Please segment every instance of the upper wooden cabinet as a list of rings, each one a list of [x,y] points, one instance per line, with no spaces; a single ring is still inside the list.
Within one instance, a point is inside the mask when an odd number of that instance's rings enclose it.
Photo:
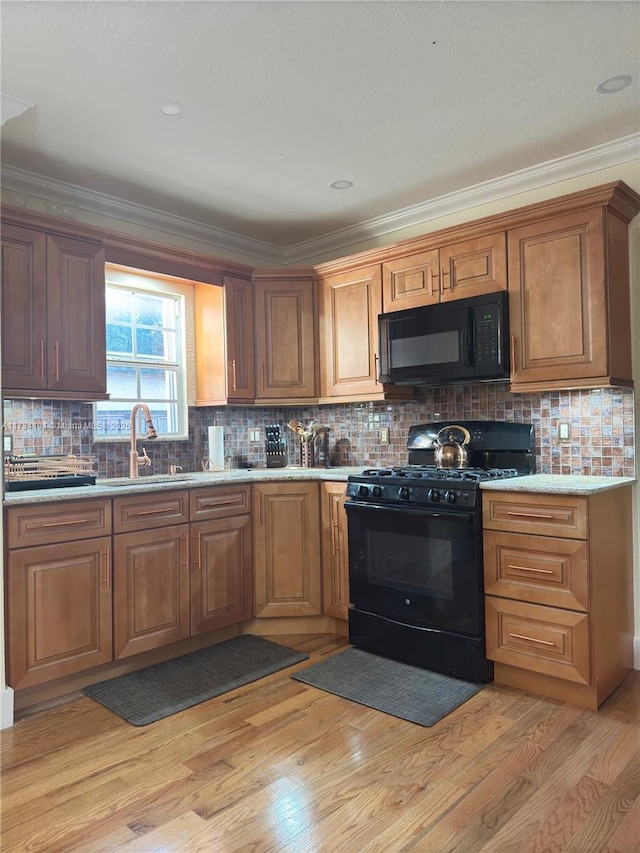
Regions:
[[[601,206],[553,217],[508,231],[510,320],[512,340],[511,369],[511,391],[532,391],[573,388],[593,388],[614,385],[632,385],[631,342],[628,263],[628,223],[606,207]]]
[[[96,400],[106,398],[106,358],[104,249],[100,244],[50,234],[20,226],[2,223],[2,388],[8,397],[44,397],[52,399]]]
[[[256,398],[273,404],[277,402],[292,404],[297,402],[308,403],[317,397],[316,383],[315,282],[312,276],[291,278],[273,273],[254,275],[256,366]]]
[[[384,313],[494,292],[507,289],[507,264],[506,235],[504,231],[389,260],[382,263],[383,309]]]
[[[242,404],[253,403],[255,396],[254,361],[254,323],[252,283],[247,280],[225,276],[223,286],[198,284],[195,289],[196,388],[196,406],[224,405],[230,403]]]
[[[328,401],[340,398],[351,400],[371,400],[392,398],[406,399],[412,396],[412,390],[378,383],[378,316],[382,310],[381,266],[374,265],[320,278],[320,344],[321,366],[321,397]]]

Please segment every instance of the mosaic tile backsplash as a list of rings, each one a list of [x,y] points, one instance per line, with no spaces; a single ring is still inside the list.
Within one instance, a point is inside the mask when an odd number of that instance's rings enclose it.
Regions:
[[[630,389],[604,389],[592,391],[565,391],[540,394],[511,394],[506,383],[418,389],[414,401],[399,403],[366,403],[286,408],[221,407],[189,409],[189,441],[157,441],[145,446],[153,464],[145,473],[167,473],[170,465],[180,465],[186,471],[201,470],[202,460],[208,458],[207,426],[217,424],[224,426],[225,456],[231,468],[265,467],[264,425],[280,423],[287,447],[288,464],[300,464],[299,439],[286,425],[293,417],[306,425],[312,421],[330,426],[325,448],[318,446],[320,465],[345,466],[401,465],[407,461],[406,436],[410,425],[433,420],[483,419],[533,423],[535,428],[537,470],[541,473],[628,476],[636,476],[634,412],[634,392]],[[4,400],[3,432],[12,436],[14,454],[70,454],[95,456],[99,477],[127,476],[129,441],[94,442],[92,428],[93,410],[90,404],[60,401]],[[559,420],[571,424],[571,440],[560,443],[557,437]],[[249,430],[260,430],[261,442],[250,442]],[[381,428],[388,428],[389,444],[381,445]]]

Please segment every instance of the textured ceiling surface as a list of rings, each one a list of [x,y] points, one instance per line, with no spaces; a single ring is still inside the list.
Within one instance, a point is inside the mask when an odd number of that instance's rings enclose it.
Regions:
[[[35,105],[3,126],[2,164],[281,246],[288,246],[542,163],[637,133],[640,128],[639,2],[355,2],[327,1],[146,2],[1,0],[2,91]],[[633,76],[632,86],[608,97],[597,94],[594,87],[603,79],[622,74]],[[181,119],[163,118],[158,107],[167,100],[181,103],[186,111]],[[342,178],[354,182],[351,190],[335,191],[328,184]]]

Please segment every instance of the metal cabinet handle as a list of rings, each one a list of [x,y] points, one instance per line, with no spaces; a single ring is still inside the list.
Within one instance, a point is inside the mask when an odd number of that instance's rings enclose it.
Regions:
[[[182,566],[184,570],[188,573],[189,569],[187,557],[188,547],[188,537],[186,533],[181,537],[181,541],[183,546],[183,559]]]
[[[105,588],[109,589],[111,586],[111,550],[110,546],[107,546],[104,552],[105,565],[104,578],[104,582]]]
[[[55,371],[55,381],[59,381],[60,376],[59,365],[59,342],[56,340],[54,343],[54,349]]]
[[[200,532],[194,533],[194,547],[193,566],[194,570],[200,569]]]
[[[507,515],[527,518],[540,519],[546,519],[553,520],[555,516],[546,514],[538,514],[526,512],[511,511],[507,511]]]
[[[45,382],[45,375],[44,352],[44,340],[42,339],[40,340],[39,349],[40,371],[40,378],[43,383]]]
[[[553,574],[553,570],[542,569],[538,569],[530,567],[508,564],[508,569],[514,569],[523,571],[527,572],[547,574]]]
[[[236,365],[236,361],[234,358],[231,362],[232,372],[232,385],[233,391],[237,391],[237,386]]]
[[[56,522],[44,522],[40,525],[43,527],[53,527],[71,525],[86,523],[90,522],[92,520],[84,517],[79,519],[70,519],[62,521]]]
[[[516,372],[516,345],[515,336],[511,334],[510,339],[510,350],[511,370],[512,374]]]
[[[509,633],[509,636],[515,638],[525,640],[531,642],[548,646],[553,646],[556,645],[552,642],[530,637],[529,636],[513,633]]]
[[[161,514],[174,511],[170,508],[165,509],[154,509],[142,511],[136,511],[131,514],[134,516],[138,516],[154,514]]]

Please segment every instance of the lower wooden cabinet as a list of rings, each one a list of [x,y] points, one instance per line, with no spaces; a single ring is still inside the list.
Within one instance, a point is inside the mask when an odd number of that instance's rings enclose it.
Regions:
[[[495,682],[572,702],[595,710],[628,675],[633,668],[632,553],[631,488],[625,487],[584,496],[495,491],[483,491],[483,528],[487,657],[495,662]]]
[[[321,588],[319,486],[317,482],[290,482],[253,485],[253,524],[255,591],[255,617],[309,616],[321,614],[322,604]]]
[[[188,638],[190,634],[190,575],[188,557],[189,526],[185,524],[121,534],[114,537],[114,649],[116,658],[126,657]]]
[[[15,689],[27,688],[70,675],[112,660],[112,607],[110,535],[98,538],[20,549],[9,552],[7,581],[8,623],[8,683]]]
[[[349,605],[347,522],[345,507],[346,487],[345,482],[321,482],[321,498],[322,550],[323,613],[338,619],[347,620]]]
[[[191,634],[196,635],[238,623],[251,618],[253,611],[253,579],[251,515],[242,515],[235,517],[206,521],[191,525],[192,545],[191,600]]]

